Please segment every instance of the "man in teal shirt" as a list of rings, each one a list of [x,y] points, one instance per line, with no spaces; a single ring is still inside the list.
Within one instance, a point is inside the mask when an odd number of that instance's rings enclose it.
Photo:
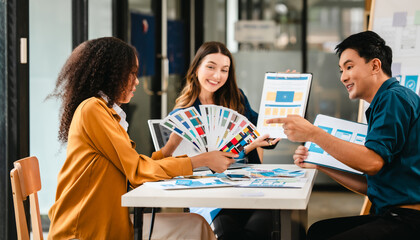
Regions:
[[[411,90],[400,85],[395,78],[391,78],[392,50],[386,45],[384,40],[374,32],[367,31],[350,36],[337,46],[336,50],[340,58],[339,65],[341,72],[341,81],[345,86],[349,94],[349,99],[362,99],[370,103],[366,116],[368,124],[368,132],[364,146],[339,139],[316,127],[301,117],[294,115],[283,118],[269,120],[269,123],[283,123],[284,131],[289,140],[301,142],[311,141],[318,145],[335,158],[350,167],[366,174],[358,175],[304,162],[308,155],[308,149],[302,146],[298,147],[293,157],[297,166],[319,169],[346,187],[356,192],[367,195],[373,204],[372,215],[329,219],[318,222],[312,225],[308,231],[308,239],[419,239],[420,233],[420,97]]]

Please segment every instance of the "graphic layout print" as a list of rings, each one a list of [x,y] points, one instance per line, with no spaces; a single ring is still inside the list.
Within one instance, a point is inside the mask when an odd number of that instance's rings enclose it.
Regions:
[[[316,144],[315,143],[311,143],[309,149],[310,152],[315,152],[321,154],[325,153],[324,152],[324,150]],[[333,129],[333,128],[328,127],[319,125],[317,126],[322,129],[328,133],[331,134]]]
[[[365,143],[367,132],[367,125],[340,119],[324,115],[318,114],[315,120],[314,125],[322,129],[328,133],[336,137],[345,141],[361,145]],[[304,146],[308,148],[309,153],[308,158],[304,161],[311,163],[332,168],[350,172],[358,174],[362,174],[362,172],[356,170],[342,163],[333,157],[316,144],[311,142],[306,142]]]
[[[261,134],[269,133],[271,137],[279,137],[286,138],[281,124],[267,124],[266,121],[273,118],[282,118],[292,114],[304,116],[308,99],[309,92],[311,84],[312,76],[311,74],[300,74],[278,73],[266,73],[265,76],[263,91],[261,101],[257,126]]]

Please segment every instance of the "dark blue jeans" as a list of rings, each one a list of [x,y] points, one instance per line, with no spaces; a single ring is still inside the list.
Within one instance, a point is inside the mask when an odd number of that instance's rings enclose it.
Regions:
[[[353,239],[351,240],[378,239],[420,239],[420,211],[403,208],[394,208],[387,211],[386,213],[377,215],[365,215],[349,217],[336,218],[324,220],[315,223],[308,229],[307,240],[316,240],[320,239],[324,240],[328,239],[333,240],[340,240]]]

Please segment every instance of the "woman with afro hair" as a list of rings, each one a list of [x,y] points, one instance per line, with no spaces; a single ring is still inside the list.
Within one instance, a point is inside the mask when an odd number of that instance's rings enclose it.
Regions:
[[[59,74],[54,92],[51,95],[62,100],[59,140],[67,145],[67,157],[59,173],[56,200],[48,214],[51,221],[48,239],[133,239],[133,227],[129,217],[128,208],[121,207],[121,197],[127,190],[129,186],[136,187],[145,182],[172,178],[176,176],[192,174],[194,168],[206,166],[217,172],[223,172],[234,160],[235,154],[216,151],[201,154],[194,157],[170,157],[165,147],[149,157],[136,152],[134,143],[127,133],[128,124],[125,120],[126,116],[120,105],[129,103],[140,81],[137,79],[138,59],[136,51],[133,47],[118,39],[111,37],[106,37],[87,41],[78,46],[72,53]]]

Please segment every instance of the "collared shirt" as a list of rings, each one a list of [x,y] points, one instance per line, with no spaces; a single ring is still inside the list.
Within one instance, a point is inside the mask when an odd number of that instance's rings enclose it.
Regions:
[[[374,151],[382,157],[385,163],[382,169],[376,174],[372,176],[367,176],[368,189],[367,194],[374,205],[377,213],[381,213],[391,206],[420,203],[420,122],[419,118],[420,114],[420,97],[411,90],[405,87],[401,86],[395,78],[391,78],[384,82],[379,89],[366,112],[368,124],[368,133],[366,139],[365,146]]]
[[[93,97],[82,102],[75,111],[68,134],[67,156],[58,176],[56,199],[48,214],[51,222],[48,239],[134,239],[134,230],[130,220],[128,208],[121,206],[121,196],[127,192],[127,185],[128,181],[135,187],[147,181],[155,181],[172,178],[176,176],[193,174],[190,158],[182,157],[176,158],[172,157],[164,158],[160,150],[154,153],[151,158],[136,152],[135,144],[119,123],[120,118],[113,109],[109,108],[103,98]]]
[[[129,125],[127,121],[126,120],[126,114],[122,108],[116,104],[114,103],[112,108],[113,108],[120,117],[120,122],[119,120],[120,125],[124,128],[126,132],[128,131],[128,127]],[[100,90],[99,94],[108,104],[109,99],[107,95],[106,95],[101,91]]]

